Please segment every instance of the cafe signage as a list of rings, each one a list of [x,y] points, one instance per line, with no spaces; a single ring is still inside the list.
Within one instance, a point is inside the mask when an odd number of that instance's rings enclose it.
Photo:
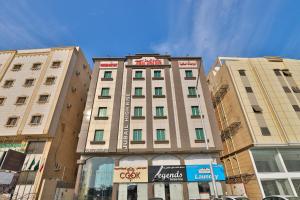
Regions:
[[[148,182],[148,172],[147,167],[115,167],[114,170],[113,182],[116,183],[133,183]]]
[[[184,67],[191,68],[192,66],[192,68],[197,66],[197,61],[192,60],[194,61],[185,60],[187,61],[178,61],[179,68],[180,67]]]
[[[109,68],[114,67],[118,67],[118,62],[116,61],[104,61],[100,62],[100,68],[105,68],[105,67]]]
[[[149,170],[148,175],[149,182],[185,182],[186,180],[186,170],[185,166],[179,165],[167,165],[163,166],[149,166]]]
[[[158,59],[154,57],[144,57],[140,59],[133,59],[133,65],[162,65],[163,63],[163,59]]]
[[[210,165],[208,164],[205,164],[201,165],[187,165],[186,167],[187,181],[193,182],[206,181],[212,181],[212,177]],[[224,169],[223,165],[218,164],[214,164],[212,165],[214,176],[216,181],[223,181],[225,180],[225,176]]]

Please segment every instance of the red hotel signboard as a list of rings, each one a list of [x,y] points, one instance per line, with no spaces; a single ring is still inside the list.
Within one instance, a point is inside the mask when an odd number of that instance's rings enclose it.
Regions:
[[[116,61],[102,61],[104,62],[100,62],[100,68],[104,68],[105,67],[109,68],[114,67],[112,68],[117,67],[118,67],[118,62]]]
[[[163,64],[163,60],[161,59],[157,59],[154,57],[144,57],[140,59],[133,59],[133,65],[161,65]]]

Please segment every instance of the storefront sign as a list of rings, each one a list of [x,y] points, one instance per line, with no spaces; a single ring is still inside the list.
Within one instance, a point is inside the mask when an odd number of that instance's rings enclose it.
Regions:
[[[187,165],[186,167],[187,181],[195,182],[202,181],[210,181],[212,180],[211,173],[210,165],[209,164],[205,164],[203,165]],[[224,181],[225,179],[224,167],[222,165],[218,164],[213,164],[213,171],[215,178],[216,181]]]
[[[186,181],[186,171],[185,166],[175,165],[169,165],[165,166],[149,166],[148,176],[149,178],[149,182],[182,182]]]
[[[147,182],[148,180],[148,172],[147,167],[115,167],[114,170],[113,182],[116,183],[132,183]]]
[[[192,67],[196,67],[197,65],[197,61],[178,61],[179,68],[180,67],[185,67],[189,68]]]
[[[133,59],[133,65],[162,65],[163,63],[163,59],[157,59],[154,57],[144,57],[140,59]]]
[[[130,128],[130,108],[131,100],[131,96],[132,95],[128,94],[125,97],[125,103],[124,120],[123,126],[122,143],[122,149],[127,150],[128,150],[129,146],[129,134]]]
[[[107,68],[114,67],[118,67],[118,62],[116,61],[103,61],[101,62],[100,63],[100,68],[107,67]]]

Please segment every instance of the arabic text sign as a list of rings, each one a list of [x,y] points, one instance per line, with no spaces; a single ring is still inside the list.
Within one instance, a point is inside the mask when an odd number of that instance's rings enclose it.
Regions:
[[[185,67],[189,68],[192,67],[192,68],[197,66],[197,61],[190,61],[186,60],[188,61],[178,61],[179,68],[180,67]]]
[[[194,182],[203,181],[210,181],[212,180],[210,166],[209,164],[206,164],[202,165],[187,165],[186,168],[187,177],[187,181],[196,181]],[[213,170],[215,178],[215,180],[220,181],[224,181],[225,179],[224,167],[222,165],[218,164],[213,164]]]
[[[168,165],[164,166],[149,166],[149,172],[148,174],[149,182],[185,182],[186,180],[186,171],[185,166],[177,165]]]
[[[161,65],[163,64],[163,60],[161,59],[157,59],[154,57],[144,57],[140,59],[133,59],[133,65]]]
[[[142,182],[148,182],[148,172],[147,167],[115,167],[114,170],[113,182],[116,183],[128,183],[133,182],[131,183],[137,182],[135,183]]]

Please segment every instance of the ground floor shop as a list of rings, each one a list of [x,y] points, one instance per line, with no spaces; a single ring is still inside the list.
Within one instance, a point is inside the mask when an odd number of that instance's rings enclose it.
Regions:
[[[128,199],[147,200],[154,197],[159,197],[165,200],[204,199],[208,199],[212,195],[223,195],[222,183],[225,179],[223,165],[217,164],[216,155],[204,154],[194,154],[190,155],[184,154],[139,155],[120,155],[102,156],[98,154],[93,155],[82,156],[81,160],[85,160],[81,173],[80,184],[79,199],[111,199],[126,200]],[[211,171],[214,173],[215,181],[211,180]]]

